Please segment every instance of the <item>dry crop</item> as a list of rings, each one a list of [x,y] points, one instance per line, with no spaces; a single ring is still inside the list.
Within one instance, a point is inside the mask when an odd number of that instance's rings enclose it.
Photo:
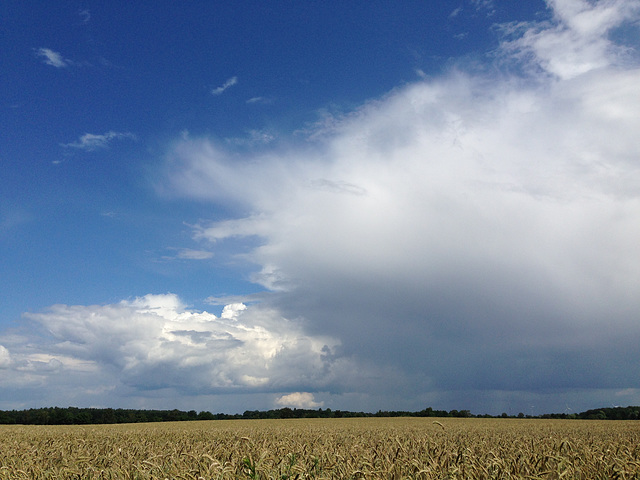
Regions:
[[[640,479],[640,422],[495,419],[443,419],[415,418],[359,419],[334,419],[185,422],[177,423],[89,426],[0,426],[0,479],[307,479],[399,479],[404,478],[427,479]]]

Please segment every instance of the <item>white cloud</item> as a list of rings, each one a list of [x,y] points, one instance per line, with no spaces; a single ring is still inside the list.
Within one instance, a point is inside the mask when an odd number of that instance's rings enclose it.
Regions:
[[[449,18],[454,18],[458,16],[463,10],[463,6],[462,8],[461,6],[456,8],[449,14]]]
[[[621,23],[638,19],[637,1],[579,2],[566,0],[550,3],[555,15],[550,22],[522,27],[519,38],[503,43],[506,62],[536,65],[522,76],[481,74],[458,71],[401,88],[345,117],[327,119],[320,135],[308,134],[312,146],[258,153],[241,160],[210,139],[185,139],[170,153],[168,178],[177,193],[225,204],[246,215],[196,226],[194,236],[214,243],[259,236],[259,246],[241,256],[257,265],[254,281],[275,292],[268,304],[286,318],[303,318],[308,329],[342,340],[339,352],[402,375],[419,392],[483,391],[506,392],[582,388],[623,390],[640,374],[634,351],[640,332],[633,312],[640,310],[640,223],[640,201],[637,133],[640,129],[640,70],[607,35]]]
[[[0,369],[5,368],[7,368],[11,363],[11,357],[9,351],[2,345],[0,345]]]
[[[214,95],[220,95],[226,90],[232,86],[236,85],[238,82],[238,80],[236,76],[229,78],[223,85],[213,89],[211,92]]]
[[[58,68],[63,68],[73,64],[70,60],[63,58],[61,54],[50,49],[46,48],[39,48],[36,52],[36,56],[42,57],[45,64]]]
[[[212,252],[203,250],[196,250],[184,248],[178,251],[177,258],[181,259],[194,260],[204,260],[212,258],[214,255]]]
[[[510,26],[518,32],[524,29],[524,33],[515,40],[504,44],[504,48],[511,54],[516,53],[525,58],[531,59],[546,71],[563,79],[570,79],[593,70],[619,64],[629,50],[628,47],[617,45],[607,36],[611,31],[625,22],[636,18],[640,9],[640,2],[633,0],[610,0],[593,3],[583,0],[549,0],[548,4],[552,9],[554,16],[553,22],[539,24],[518,24]]]
[[[471,0],[472,5],[476,8],[477,11],[485,11],[488,16],[492,16],[495,12],[495,6],[493,0]]]
[[[230,319],[236,319],[241,312],[247,308],[244,304],[240,303],[235,303],[231,304],[225,305],[221,314],[221,318]]]
[[[90,151],[103,148],[107,148],[112,141],[116,140],[129,139],[134,140],[137,138],[134,134],[127,132],[120,132],[110,131],[104,134],[95,134],[87,133],[83,135],[75,142],[64,144],[61,146]]]
[[[102,385],[118,385],[133,388],[139,392],[178,388],[184,396],[217,392],[250,392],[258,388],[287,392],[312,384],[330,384],[343,381],[334,369],[345,362],[333,362],[329,355],[339,344],[328,336],[305,334],[298,323],[282,317],[269,308],[256,306],[249,308],[242,304],[226,305],[220,318],[208,312],[187,310],[175,294],[145,296],[108,305],[77,306],[55,305],[46,311],[24,315],[34,326],[21,337],[0,337],[5,345],[10,345],[12,356],[7,348],[0,346],[0,367],[7,369],[0,384],[4,387],[17,386],[51,385],[64,377],[66,382],[76,382],[88,390],[94,390]]]
[[[233,146],[246,146],[251,147],[262,146],[268,144],[272,142],[276,139],[275,135],[267,131],[261,130],[257,130],[253,129],[248,131],[246,137],[238,137],[230,138],[226,139],[226,143]]]
[[[290,394],[284,395],[280,397],[276,400],[276,405],[287,407],[291,407],[305,409],[309,409],[318,408],[323,406],[323,402],[316,402],[312,393],[304,392],[295,392]]]
[[[256,104],[269,105],[274,103],[274,99],[266,97],[258,96],[257,97],[253,97],[247,100],[246,103],[249,104]]]

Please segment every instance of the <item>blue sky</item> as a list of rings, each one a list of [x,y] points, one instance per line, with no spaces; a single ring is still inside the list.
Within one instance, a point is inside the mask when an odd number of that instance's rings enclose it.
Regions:
[[[194,409],[229,413],[286,406],[359,410],[443,408],[470,409],[475,413],[578,411],[603,405],[640,404],[639,363],[640,203],[637,132],[640,128],[638,29],[640,3],[636,0],[564,0],[534,1],[463,0],[439,2],[189,2],[5,2],[2,8],[0,109],[0,409],[59,405]]]

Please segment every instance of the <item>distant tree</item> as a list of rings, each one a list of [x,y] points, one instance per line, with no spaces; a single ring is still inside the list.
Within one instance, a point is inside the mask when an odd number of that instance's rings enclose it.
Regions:
[[[215,418],[215,416],[210,412],[204,411],[202,411],[198,414],[197,419],[200,420],[214,420]]]

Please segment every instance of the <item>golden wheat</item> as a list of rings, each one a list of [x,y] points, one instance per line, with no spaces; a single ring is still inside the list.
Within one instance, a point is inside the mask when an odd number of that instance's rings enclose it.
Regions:
[[[640,479],[640,422],[491,419],[448,419],[406,418],[266,420],[251,421],[246,420],[91,426],[0,426],[0,479],[279,479],[478,479]]]

